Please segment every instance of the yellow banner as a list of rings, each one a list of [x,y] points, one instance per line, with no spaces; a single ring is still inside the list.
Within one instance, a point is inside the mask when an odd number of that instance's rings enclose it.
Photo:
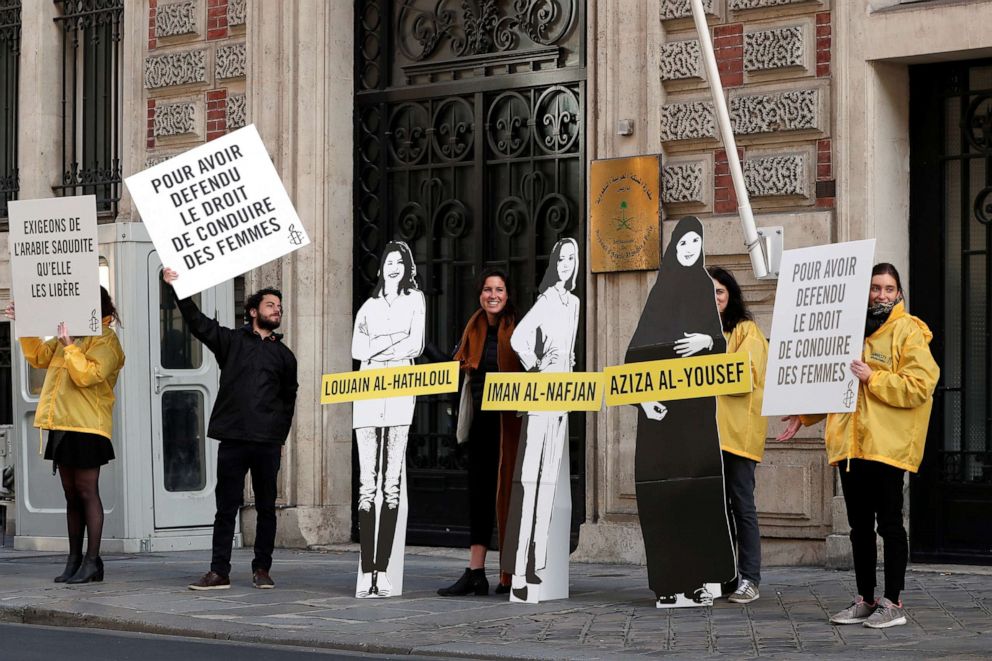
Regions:
[[[526,373],[487,373],[481,410],[539,411],[597,411],[601,409],[605,388],[604,374],[598,373]]]
[[[321,390],[321,403],[326,404],[406,396],[413,396],[455,392],[458,388],[458,373],[459,365],[457,361],[441,363],[372,369],[354,372],[327,374],[323,375]]]
[[[694,357],[633,363],[605,368],[604,374],[607,380],[606,405],[611,406],[659,401],[665,401],[750,392],[753,388],[749,352],[741,352],[730,354],[716,354]]]

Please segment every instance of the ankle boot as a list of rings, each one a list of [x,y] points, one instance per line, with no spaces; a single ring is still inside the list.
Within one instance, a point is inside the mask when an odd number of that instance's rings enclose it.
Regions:
[[[77,571],[71,578],[66,581],[67,584],[80,584],[92,582],[99,582],[103,581],[104,575],[104,569],[102,559],[99,557],[92,558],[88,555],[83,558],[82,563]]]
[[[452,585],[446,588],[437,589],[437,594],[441,596],[463,596],[467,595],[484,596],[488,595],[489,591],[489,584],[483,568],[477,569],[466,568],[462,576]]]
[[[537,576],[535,567],[536,561],[536,546],[535,542],[531,542],[529,547],[525,572],[526,578],[528,584],[538,585],[542,583],[541,578]]]
[[[59,583],[64,583],[76,573],[82,562],[82,555],[76,555],[70,554],[67,558],[64,571],[54,579],[54,582]]]

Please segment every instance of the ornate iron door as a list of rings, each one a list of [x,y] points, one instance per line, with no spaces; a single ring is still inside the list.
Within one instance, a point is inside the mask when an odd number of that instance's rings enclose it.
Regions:
[[[356,22],[355,309],[367,298],[376,280],[381,248],[391,239],[405,240],[414,251],[420,285],[428,300],[427,332],[428,352],[434,360],[449,358],[470,315],[479,307],[474,284],[483,267],[506,267],[517,290],[516,303],[524,312],[535,299],[537,285],[555,241],[564,236],[575,237],[584,255],[585,222],[584,69],[584,2],[574,0],[358,0]],[[408,448],[409,544],[462,546],[468,543],[465,456],[453,437],[458,395],[419,397]],[[584,516],[584,416],[571,420],[570,456],[573,493],[573,536]],[[581,320],[575,369],[583,369],[584,345]],[[585,297],[581,283],[575,294]]]
[[[992,231],[992,61],[919,66],[911,68],[911,309],[928,323],[936,336],[930,346],[943,371],[937,388],[923,466],[911,483],[911,544],[914,560],[992,564],[992,524],[988,523],[992,502],[992,359],[989,340],[992,332],[992,306],[988,305],[992,282]]]

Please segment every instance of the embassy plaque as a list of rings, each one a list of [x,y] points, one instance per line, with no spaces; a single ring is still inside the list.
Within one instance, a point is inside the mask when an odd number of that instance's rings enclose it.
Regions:
[[[659,269],[660,249],[659,231],[661,215],[661,155],[641,156],[591,161],[590,192],[591,271],[595,273]]]

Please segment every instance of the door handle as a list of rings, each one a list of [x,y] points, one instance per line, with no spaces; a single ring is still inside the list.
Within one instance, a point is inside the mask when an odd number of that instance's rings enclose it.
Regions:
[[[154,394],[160,394],[162,390],[162,380],[172,379],[174,377],[171,375],[165,374],[161,372],[159,368],[155,367],[153,371],[154,385]]]

